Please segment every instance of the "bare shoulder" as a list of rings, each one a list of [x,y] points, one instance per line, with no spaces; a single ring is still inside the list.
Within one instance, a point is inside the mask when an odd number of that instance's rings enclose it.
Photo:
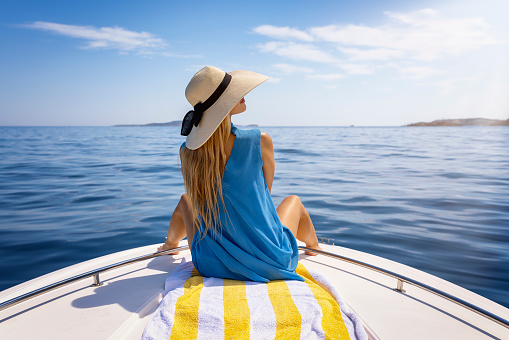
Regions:
[[[273,143],[271,138],[267,133],[263,132],[261,132],[261,146],[262,150],[265,149],[273,150]]]

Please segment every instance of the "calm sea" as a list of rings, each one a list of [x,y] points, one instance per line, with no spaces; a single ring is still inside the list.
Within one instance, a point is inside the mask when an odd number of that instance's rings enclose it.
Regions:
[[[272,193],[276,204],[289,194],[299,195],[311,214],[319,236],[333,239],[336,244],[388,258],[441,277],[509,307],[509,127],[319,128],[268,128],[262,128],[273,137],[277,169]],[[183,191],[177,150],[183,139],[176,127],[1,127],[0,136],[0,290],[63,267],[96,257],[134,247],[163,242],[172,211]]]

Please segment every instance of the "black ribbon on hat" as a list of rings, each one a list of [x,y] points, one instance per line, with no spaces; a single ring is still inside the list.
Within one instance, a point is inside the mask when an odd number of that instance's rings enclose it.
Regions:
[[[182,122],[181,135],[188,136],[192,130],[193,126],[197,126],[200,122],[204,112],[212,106],[219,98],[227,88],[231,80],[232,76],[226,73],[222,81],[212,95],[203,103],[199,102],[195,105],[193,110],[189,111],[184,117]]]

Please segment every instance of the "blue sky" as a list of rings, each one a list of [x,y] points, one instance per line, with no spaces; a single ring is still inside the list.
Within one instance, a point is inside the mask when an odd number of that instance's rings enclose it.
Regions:
[[[3,1],[0,6],[0,125],[86,125],[140,124],[180,120],[190,107],[184,96],[184,90],[192,75],[205,65],[214,65],[226,71],[245,69],[268,75],[271,79],[246,97],[248,111],[235,119],[238,124],[323,126],[327,125],[394,126],[443,118],[461,118],[482,117],[497,119],[509,119],[509,26],[505,15],[509,12],[509,4],[506,0],[450,1],[257,1],[243,3],[239,1],[48,1]]]

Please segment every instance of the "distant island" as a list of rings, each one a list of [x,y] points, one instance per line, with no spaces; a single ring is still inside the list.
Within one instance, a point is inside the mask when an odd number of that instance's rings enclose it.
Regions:
[[[182,122],[183,121],[170,121],[172,122],[162,123],[154,123],[139,125],[141,124],[130,124],[114,125],[114,127],[131,127],[150,126],[181,126]]]
[[[156,126],[157,127],[172,126],[176,126],[180,127],[182,125],[182,121],[170,121],[172,122],[163,123],[159,123],[139,124],[130,124],[114,125],[114,127],[152,127]],[[235,125],[237,126],[252,127],[256,127],[259,125],[255,124],[250,124],[248,125]]]
[[[447,119],[437,120],[430,122],[422,122],[410,124],[405,125],[409,127],[422,126],[509,126],[509,119],[505,120],[499,120],[480,118],[470,118],[468,119]]]

